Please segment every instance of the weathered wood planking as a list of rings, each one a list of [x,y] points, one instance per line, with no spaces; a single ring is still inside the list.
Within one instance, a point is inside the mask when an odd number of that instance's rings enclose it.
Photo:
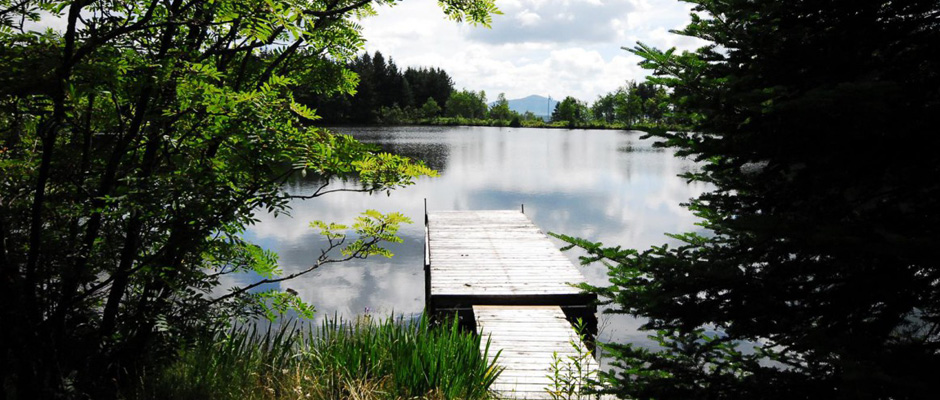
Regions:
[[[428,309],[431,313],[443,311],[473,312],[473,321],[478,332],[490,341],[490,357],[501,351],[498,362],[505,369],[492,388],[504,397],[536,399],[552,398],[547,391],[552,385],[553,354],[565,363],[571,358],[588,352],[566,318],[565,311],[574,317],[584,317],[596,324],[594,303],[597,297],[571,285],[586,281],[582,274],[524,214],[514,211],[464,211],[460,212],[439,212],[426,214],[425,274]],[[597,370],[597,362],[588,355],[583,358],[585,373],[590,374]]]
[[[596,375],[598,365],[565,317],[560,307],[556,306],[473,306],[477,330],[484,339],[481,343],[481,351],[485,348],[487,338],[490,346],[487,354],[491,359],[501,350],[497,360],[497,364],[505,368],[491,388],[503,396],[512,398],[539,399],[552,398],[546,390],[553,386],[552,374],[553,356],[564,362],[571,362],[569,357],[578,357],[582,360],[584,376]]]
[[[571,285],[585,282],[583,275],[525,215],[517,211],[457,211],[427,213],[426,273],[429,309],[466,309],[475,304],[505,304],[584,305],[590,303],[596,298]]]

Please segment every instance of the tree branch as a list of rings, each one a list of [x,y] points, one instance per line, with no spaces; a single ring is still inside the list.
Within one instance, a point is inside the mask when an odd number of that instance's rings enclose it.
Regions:
[[[326,250],[321,250],[321,254],[315,264],[306,269],[283,277],[263,279],[242,288],[239,288],[230,293],[205,303],[202,307],[207,307],[228,299],[241,295],[252,289],[264,284],[281,282],[301,276],[313,271],[324,265],[331,263],[343,262],[358,258],[360,259],[365,258],[369,250],[381,240],[374,237],[363,245],[360,249],[344,258],[338,259],[331,259],[327,257],[327,254],[334,249],[341,246],[345,240],[345,234],[343,239],[338,242],[334,242],[330,239],[330,245]]]
[[[320,191],[327,185],[324,184],[314,193],[310,195],[291,195],[287,198],[294,199],[310,199],[314,198],[319,197],[326,194],[338,192],[352,192],[361,193],[373,191],[369,189],[355,189],[343,188]]]
[[[322,18],[331,17],[339,15],[356,9],[364,6],[373,0],[359,0],[361,1],[352,4],[348,6],[337,9],[332,9],[335,5],[336,1],[330,6],[325,10],[321,11],[314,11],[312,10],[304,11],[304,14]]]

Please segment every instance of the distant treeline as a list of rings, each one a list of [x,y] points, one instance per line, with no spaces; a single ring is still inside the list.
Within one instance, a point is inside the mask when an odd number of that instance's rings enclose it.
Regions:
[[[452,78],[441,68],[409,67],[402,71],[391,58],[387,59],[378,51],[371,55],[366,53],[356,58],[346,66],[360,78],[355,94],[315,94],[301,90],[297,94],[297,99],[315,109],[325,123],[380,124],[486,125],[503,126],[622,128],[650,126],[678,126],[686,123],[675,116],[675,106],[664,88],[656,84],[630,82],[610,93],[599,96],[592,105],[569,96],[557,104],[548,121],[531,112],[521,113],[511,110],[504,94],[500,93],[492,104],[488,103],[485,91],[455,90]]]
[[[566,125],[570,127],[610,127],[614,128],[648,126],[675,126],[684,125],[688,122],[676,116],[676,108],[667,92],[663,87],[646,82],[640,83],[629,81],[614,91],[598,97],[592,105],[569,96],[557,104],[549,120],[555,125]]]
[[[298,96],[299,101],[307,103],[314,108],[326,123],[357,123],[366,124],[387,123],[387,114],[395,114],[394,109],[407,110],[408,114],[414,114],[427,109],[427,115],[438,116],[454,90],[452,78],[441,68],[415,68],[409,67],[402,72],[391,58],[387,61],[380,51],[372,55],[364,54],[354,59],[347,67],[359,76],[359,82],[354,95],[311,95],[307,97]]]

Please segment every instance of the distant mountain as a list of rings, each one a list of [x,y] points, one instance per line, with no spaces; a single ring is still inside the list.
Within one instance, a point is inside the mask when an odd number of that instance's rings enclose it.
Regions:
[[[531,111],[533,114],[547,118],[558,103],[555,99],[549,99],[545,97],[537,95],[531,95],[524,98],[508,100],[509,106],[510,109],[521,114],[525,113],[527,111]]]

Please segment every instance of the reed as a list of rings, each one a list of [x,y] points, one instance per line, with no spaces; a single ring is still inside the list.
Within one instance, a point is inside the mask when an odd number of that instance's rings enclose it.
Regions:
[[[480,352],[480,337],[462,330],[455,321],[432,327],[424,317],[416,321],[390,318],[380,321],[364,317],[353,321],[331,318],[315,328],[295,323],[262,330],[254,326],[244,326],[211,336],[211,340],[202,340],[181,351],[174,360],[144,376],[130,397],[140,399],[397,399],[411,398],[444,399],[494,399],[488,389],[500,372],[495,360],[490,362]]]

